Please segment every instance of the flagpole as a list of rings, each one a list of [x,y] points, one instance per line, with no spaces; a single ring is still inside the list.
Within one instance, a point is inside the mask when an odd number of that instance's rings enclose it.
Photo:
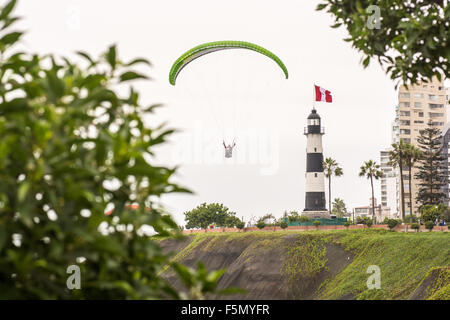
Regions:
[[[315,110],[315,99],[316,101],[315,96],[315,83],[313,83],[313,97],[312,95],[313,101],[313,110]]]

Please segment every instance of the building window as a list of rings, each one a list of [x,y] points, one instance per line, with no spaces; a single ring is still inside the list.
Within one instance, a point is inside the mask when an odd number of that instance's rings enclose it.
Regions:
[[[424,117],[424,113],[423,112],[419,112],[419,117]]]
[[[402,125],[409,126],[410,124],[410,120],[400,120],[400,125]]]
[[[400,111],[400,116],[410,116],[410,112],[408,111]]]
[[[422,103],[420,102],[414,102],[414,106],[417,107],[422,107]]]
[[[316,176],[314,177],[317,177],[317,173],[313,174]]]
[[[410,94],[407,92],[400,92],[399,95],[400,98],[410,98]]]
[[[410,129],[400,129],[400,134],[405,134],[409,135],[410,133]]]
[[[425,122],[420,120],[415,120],[414,123],[417,124],[422,124]]]
[[[414,93],[414,98],[423,98],[423,94],[421,93]]]
[[[410,103],[408,102],[401,102],[399,103],[400,107],[410,107]]]
[[[429,113],[430,118],[443,117],[444,115],[444,113]]]
[[[438,100],[438,96],[436,95],[427,95],[429,96],[429,100],[435,101]]]
[[[429,104],[429,108],[432,109],[439,109],[444,107],[444,105],[442,104]]]

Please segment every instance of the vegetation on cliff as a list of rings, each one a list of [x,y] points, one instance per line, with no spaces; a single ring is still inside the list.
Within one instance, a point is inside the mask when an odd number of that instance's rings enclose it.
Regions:
[[[229,269],[223,277],[230,279],[224,280],[228,285],[239,286],[249,292],[241,298],[251,299],[258,298],[258,292],[251,289],[256,286],[252,279],[257,275],[260,282],[272,280],[273,295],[264,295],[270,299],[409,299],[434,268],[441,270],[438,276],[433,276],[434,281],[429,287],[427,293],[416,297],[420,299],[448,299],[449,285],[450,248],[448,245],[450,237],[449,232],[411,233],[392,232],[385,230],[365,229],[363,230],[343,230],[302,232],[294,231],[279,231],[271,232],[259,231],[240,233],[207,233],[190,236],[191,241],[174,256],[174,260],[188,263],[200,258],[207,264],[214,264],[215,268],[219,267]],[[370,275],[367,271],[368,266],[379,266],[381,273],[381,289],[368,289],[367,282]],[[279,260],[279,264],[273,264],[274,257]],[[223,257],[233,251],[233,257]],[[274,266],[279,269],[273,271]]]

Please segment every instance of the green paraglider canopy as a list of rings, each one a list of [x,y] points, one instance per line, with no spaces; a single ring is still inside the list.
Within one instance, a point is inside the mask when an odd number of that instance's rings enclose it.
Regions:
[[[288,71],[286,67],[282,61],[274,54],[268,50],[262,47],[252,43],[241,41],[217,41],[215,42],[211,42],[199,45],[189,50],[180,56],[174,63],[171,68],[169,76],[169,81],[172,85],[176,85],[175,84],[177,77],[182,69],[191,62],[196,59],[206,54],[214,52],[221,50],[234,49],[246,49],[255,51],[264,55],[275,61],[278,65],[283,71],[287,80],[288,76]]]

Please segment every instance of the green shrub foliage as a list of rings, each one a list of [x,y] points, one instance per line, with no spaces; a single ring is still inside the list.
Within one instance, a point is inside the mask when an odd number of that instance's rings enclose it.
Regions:
[[[267,224],[263,221],[259,221],[256,225],[258,229],[263,229],[266,225]]]
[[[425,224],[425,228],[429,230],[429,231],[433,231],[432,230],[434,226],[434,223],[431,221],[426,221]]]
[[[175,169],[153,165],[153,148],[164,143],[173,130],[161,126],[154,128],[147,127],[142,120],[143,115],[151,115],[159,105],[144,106],[131,84],[133,80],[146,80],[147,76],[136,71],[136,67],[150,65],[146,59],[120,60],[116,47],[112,46],[97,59],[84,52],[77,52],[82,61],[76,64],[67,58],[50,55],[43,56],[18,51],[15,46],[22,36],[22,32],[10,30],[17,17],[12,15],[16,1],[10,1],[1,9],[0,16],[0,275],[0,299],[143,299],[165,297],[180,298],[178,292],[171,288],[158,274],[169,261],[157,243],[145,235],[145,228],[155,231],[162,237],[180,233],[178,226],[152,199],[168,193],[188,191],[171,182]],[[70,274],[66,272],[71,264],[80,267],[80,290],[69,290],[66,283]],[[129,204],[134,204],[137,210],[124,210]],[[113,209],[111,216],[104,214]],[[215,288],[206,286],[203,291]]]
[[[184,213],[185,217],[186,224],[186,228],[201,228],[206,229],[209,225],[214,224],[218,227],[232,227],[237,226],[237,224],[242,221],[236,217],[236,213],[229,211],[229,209],[222,204],[216,203],[207,204],[203,203],[190,211]]]
[[[390,230],[393,230],[398,224],[399,223],[398,220],[394,219],[388,219],[387,222],[387,224]]]
[[[419,232],[420,226],[418,223],[413,223],[412,225],[411,223],[411,228],[417,231],[418,232]]]

